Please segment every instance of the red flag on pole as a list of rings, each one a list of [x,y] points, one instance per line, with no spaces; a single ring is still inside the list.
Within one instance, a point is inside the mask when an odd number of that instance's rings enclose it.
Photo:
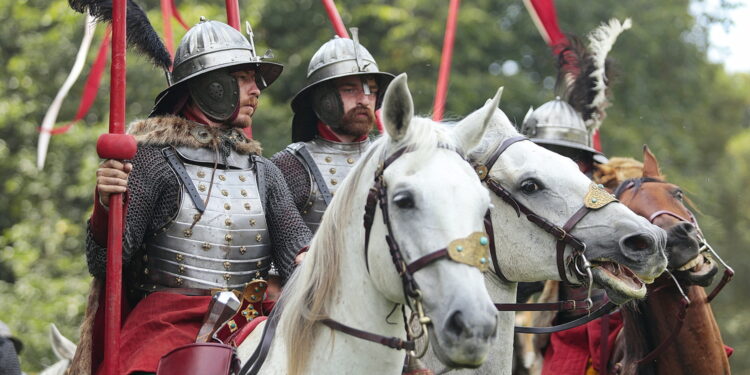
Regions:
[[[432,118],[435,121],[442,121],[447,94],[447,88],[450,77],[450,72],[455,34],[460,0],[451,0],[446,23],[446,28],[440,65]]]

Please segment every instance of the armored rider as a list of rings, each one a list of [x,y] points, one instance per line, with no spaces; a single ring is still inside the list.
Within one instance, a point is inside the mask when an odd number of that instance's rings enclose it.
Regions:
[[[247,284],[266,279],[272,260],[283,282],[292,272],[296,254],[310,243],[311,233],[300,217],[281,173],[273,163],[260,156],[261,148],[258,142],[245,136],[242,130],[250,126],[262,91],[274,82],[282,71],[282,66],[257,55],[253,40],[226,24],[203,19],[187,32],[177,48],[169,87],[159,94],[150,117],[130,124],[129,131],[138,141],[138,152],[129,164],[107,159],[97,171],[97,198],[87,234],[87,257],[89,269],[94,276],[103,277],[105,272],[107,207],[111,193],[126,193],[126,208],[123,244],[123,280],[132,310],[124,321],[121,339],[121,373],[155,372],[160,358],[173,349],[195,342],[216,290],[244,290]]]
[[[337,188],[370,144],[369,135],[376,123],[375,111],[380,108],[386,87],[395,76],[389,73],[380,71],[375,60],[366,48],[359,43],[357,29],[352,28],[352,39],[335,37],[321,46],[309,62],[306,85],[295,95],[291,103],[294,114],[292,125],[292,144],[270,158],[283,173],[292,194],[295,203],[305,222],[313,232],[317,229],[324,212]]]

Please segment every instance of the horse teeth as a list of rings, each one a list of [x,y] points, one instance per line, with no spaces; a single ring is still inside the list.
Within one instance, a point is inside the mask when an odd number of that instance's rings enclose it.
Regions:
[[[685,271],[690,269],[700,264],[701,264],[703,258],[700,254],[684,265],[679,268],[678,267],[678,271]]]

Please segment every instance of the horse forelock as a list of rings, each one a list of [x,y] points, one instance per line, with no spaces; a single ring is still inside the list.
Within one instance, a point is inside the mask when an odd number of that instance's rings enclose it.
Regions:
[[[381,136],[358,161],[338,189],[335,196],[326,210],[303,263],[286,283],[284,292],[278,303],[283,312],[280,318],[279,326],[286,339],[289,375],[303,373],[309,359],[309,349],[313,343],[315,323],[328,317],[330,307],[339,285],[341,254],[345,251],[351,251],[352,247],[341,234],[354,230],[362,230],[361,215],[364,205],[360,190],[365,191],[369,188],[374,176],[368,173],[368,166],[378,162],[385,149],[385,158],[405,146],[409,152],[409,162],[414,164],[427,162],[440,142],[453,145],[453,141],[430,119],[414,117],[407,133],[402,139],[395,143],[386,135]],[[363,207],[354,207],[360,203]]]

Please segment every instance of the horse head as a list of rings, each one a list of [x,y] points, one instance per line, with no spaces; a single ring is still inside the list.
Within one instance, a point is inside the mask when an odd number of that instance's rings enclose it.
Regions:
[[[470,159],[477,164],[477,172],[494,192],[491,216],[497,243],[503,244],[497,251],[497,262],[506,279],[514,281],[568,280],[572,283],[588,283],[590,279],[606,290],[611,300],[619,304],[631,299],[644,297],[647,289],[641,280],[649,283],[662,273],[666,265],[664,253],[666,235],[664,231],[631,211],[586,177],[571,160],[528,141],[524,141],[504,113],[488,102],[485,107],[468,116],[460,122],[476,122],[489,117],[490,126],[481,143],[470,152]],[[591,275],[585,270],[590,262]],[[536,226],[524,220],[524,216]]]
[[[642,175],[636,178],[627,179],[621,182],[615,193],[623,203],[636,213],[646,218],[651,222],[667,231],[668,237],[666,249],[666,253],[668,260],[668,269],[674,273],[677,277],[691,284],[706,286],[711,284],[718,270],[718,266],[713,262],[700,229],[691,211],[685,204],[691,204],[680,187],[666,181],[660,170],[658,162],[653,153],[644,145],[643,153],[644,161],[642,168]]]

